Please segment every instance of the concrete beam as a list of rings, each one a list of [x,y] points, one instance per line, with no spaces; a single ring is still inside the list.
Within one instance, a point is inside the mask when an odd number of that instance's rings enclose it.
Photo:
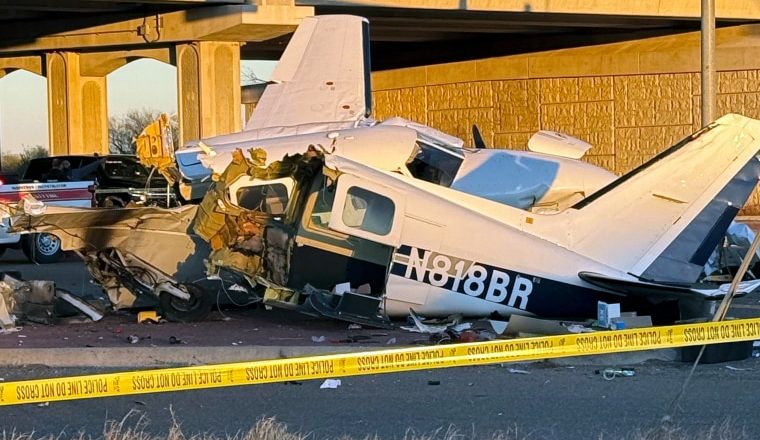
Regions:
[[[89,19],[81,19],[78,30],[39,35],[44,29],[44,22],[40,27],[27,24],[15,23],[4,25],[0,33],[4,38],[2,53],[90,49],[112,47],[175,43],[191,41],[263,41],[292,32],[303,17],[313,15],[313,8],[271,4],[261,5],[225,6],[201,8],[129,19],[107,24],[88,25]]]
[[[19,56],[15,57],[6,57],[0,58],[0,75],[4,76],[6,74],[19,69],[24,70],[41,75],[43,74],[43,58],[39,56]]]
[[[585,2],[573,0],[405,0],[296,0],[297,5],[320,7],[340,7],[439,10],[542,13],[581,15],[585,14],[626,16],[700,18],[700,0],[663,1],[659,0],[612,0]],[[752,0],[716,0],[716,17],[720,19],[760,19],[760,2]]]
[[[486,58],[478,60],[382,71],[373,73],[372,79],[375,90],[445,84],[469,81],[480,81],[512,79],[578,77],[606,75],[628,75],[670,73],[690,73],[699,71],[700,32],[681,34],[627,42],[541,52],[503,57]],[[743,25],[716,30],[717,50],[716,68],[720,71],[760,69],[760,25]]]
[[[169,64],[173,64],[173,47],[163,47],[161,48],[152,48],[102,52],[80,53],[80,74],[87,76],[105,76],[117,69],[136,59],[147,58],[154,59]]]

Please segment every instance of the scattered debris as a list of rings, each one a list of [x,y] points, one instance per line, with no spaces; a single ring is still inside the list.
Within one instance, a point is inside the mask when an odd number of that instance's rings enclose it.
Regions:
[[[154,309],[149,311],[140,311],[137,316],[137,323],[151,323],[158,324],[161,318]]]
[[[437,386],[441,384],[440,380],[428,380],[427,384],[433,386]]]
[[[311,338],[312,342],[318,343],[325,342],[326,338],[325,336],[321,336],[317,337],[318,336],[312,336]]]
[[[393,338],[388,339],[386,343],[386,345],[390,345],[398,343],[397,342],[397,338],[395,337],[391,337]]]
[[[522,374],[526,375],[530,374],[530,372],[526,370],[519,369],[513,368],[508,368],[508,372],[514,374]]]
[[[743,368],[735,367],[730,365],[726,365],[725,368],[732,371],[751,371],[754,369],[750,368]]]
[[[341,380],[339,379],[327,379],[321,384],[320,389],[336,389],[341,386]]]
[[[459,322],[456,320],[440,325],[430,325],[423,323],[423,319],[414,312],[414,310],[410,309],[410,313],[408,318],[414,326],[402,326],[401,329],[412,332],[428,334],[438,334],[442,333],[451,326],[455,325]]]
[[[360,324],[356,324],[352,323],[348,325],[348,330],[359,330],[363,328]]]
[[[169,344],[171,345],[186,344],[188,343],[174,336],[170,336],[169,339]]]
[[[492,340],[504,333],[508,327],[507,322],[489,319],[480,319],[468,322],[462,322],[463,318],[461,315],[453,315],[443,320],[439,319],[427,320],[420,316],[410,309],[410,314],[406,320],[414,326],[402,326],[401,329],[412,332],[426,334],[430,335],[430,341],[440,344],[453,341],[462,343]]]
[[[132,334],[130,334],[127,338],[128,343],[133,344],[138,344],[141,338],[139,336]]]
[[[541,319],[520,315],[512,314],[509,319],[505,334],[509,336],[516,337],[542,335],[559,335],[572,333],[568,327],[578,325],[586,327],[590,322],[586,323],[578,322],[569,322],[565,321]]]
[[[598,301],[597,306],[597,318],[598,326],[604,328],[617,329],[617,320],[621,315],[620,303],[609,304],[602,301]]]
[[[614,379],[617,377],[630,377],[635,375],[635,370],[632,368],[607,368],[603,370],[596,370],[594,374],[601,374],[604,379],[609,381]]]
[[[349,335],[345,338],[331,341],[329,342],[340,343],[353,343],[363,341],[370,343],[375,342],[377,341],[371,341],[371,337],[370,336],[362,335]]]
[[[25,281],[0,272],[0,329],[5,333],[16,331],[17,324],[25,322],[31,322],[43,324],[70,323],[97,321],[103,318],[105,311],[105,307],[99,307],[74,295],[70,292],[56,287],[54,282],[39,280]]]

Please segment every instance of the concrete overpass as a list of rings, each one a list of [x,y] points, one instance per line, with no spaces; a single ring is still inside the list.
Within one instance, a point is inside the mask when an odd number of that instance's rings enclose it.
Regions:
[[[47,77],[50,144],[52,154],[104,151],[108,149],[106,74],[138,58],[153,58],[176,66],[181,141],[235,131],[240,128],[240,59],[277,59],[301,17],[316,14],[349,13],[370,18],[374,70],[397,68],[601,44],[693,31],[699,28],[699,0],[672,2],[657,0],[584,2],[573,0],[201,0],[0,0],[0,76],[21,68]],[[718,25],[723,27],[760,21],[760,3],[750,0],[717,0]]]

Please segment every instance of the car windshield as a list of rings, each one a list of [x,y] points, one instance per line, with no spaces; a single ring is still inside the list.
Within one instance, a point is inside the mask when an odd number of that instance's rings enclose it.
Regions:
[[[149,174],[149,170],[133,158],[121,157],[108,157],[103,165],[104,174],[112,178],[121,179],[146,179]]]

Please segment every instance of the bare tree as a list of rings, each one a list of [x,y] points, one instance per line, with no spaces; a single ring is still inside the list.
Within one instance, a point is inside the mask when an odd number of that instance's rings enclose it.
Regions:
[[[257,84],[266,83],[267,81],[258,77],[252,68],[248,67],[244,67],[241,71],[241,85],[250,85]]]
[[[118,154],[134,154],[136,150],[136,139],[144,129],[148,125],[155,121],[161,112],[154,110],[144,108],[137,110],[131,110],[125,114],[109,118],[109,149],[111,153]],[[177,149],[178,131],[177,114],[171,116],[170,126],[172,131],[172,136],[175,143],[174,148]]]
[[[20,153],[15,153],[3,154],[1,162],[0,160],[1,172],[8,174],[21,174],[32,159],[40,157],[47,157],[49,153],[48,149],[40,145],[30,146],[26,145],[22,145]]]

